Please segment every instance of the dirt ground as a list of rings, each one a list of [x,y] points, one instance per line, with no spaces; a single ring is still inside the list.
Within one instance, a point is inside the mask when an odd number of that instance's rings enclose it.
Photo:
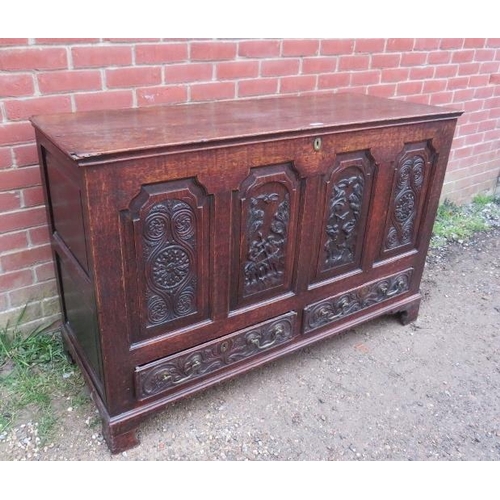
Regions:
[[[55,438],[44,447],[36,444],[36,424],[31,422],[16,426],[0,444],[0,460],[13,460],[500,460],[500,229],[477,236],[467,244],[451,244],[443,250],[431,250],[421,286],[424,297],[418,321],[403,328],[394,316],[381,318],[286,357],[248,374],[173,405],[141,425],[139,431],[141,446],[112,457],[103,441],[95,408],[90,402],[73,410],[64,399],[57,402],[59,422]]]

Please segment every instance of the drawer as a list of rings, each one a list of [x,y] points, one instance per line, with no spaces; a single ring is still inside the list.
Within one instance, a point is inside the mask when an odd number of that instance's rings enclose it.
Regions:
[[[290,342],[296,333],[296,321],[297,315],[294,311],[246,329],[227,335],[216,340],[136,368],[135,375],[135,386],[137,398],[142,399],[148,398],[223,370],[237,363],[257,356],[261,353]]]
[[[376,280],[359,287],[312,304],[304,308],[303,332],[308,333],[341,320],[353,314],[389,300],[393,298],[409,291],[413,272],[412,268],[406,270],[382,279]]]

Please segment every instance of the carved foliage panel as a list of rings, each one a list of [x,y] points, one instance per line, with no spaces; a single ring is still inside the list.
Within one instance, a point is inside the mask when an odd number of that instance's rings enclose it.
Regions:
[[[173,328],[180,327],[193,322],[206,314],[206,284],[202,276],[208,269],[208,245],[206,244],[208,235],[208,216],[207,199],[202,188],[193,181],[175,181],[143,187],[141,193],[131,204],[131,211],[134,229],[136,283],[138,307],[142,314],[138,328],[141,338],[157,334],[165,332],[165,326]]]
[[[316,272],[316,279],[325,279],[348,271],[354,268],[360,267],[362,244],[364,237],[366,214],[370,200],[373,173],[375,168],[375,162],[369,153],[365,151],[339,154],[328,180],[326,187],[324,216],[323,215]]]
[[[233,297],[233,306],[264,298],[273,293],[278,293],[290,289],[294,254],[298,211],[299,182],[295,173],[289,165],[274,165],[254,169],[249,177],[243,182],[236,201],[236,211],[239,215],[239,227],[235,234],[239,234],[234,246],[240,250],[234,253],[240,257],[234,264]]]
[[[410,248],[415,245],[425,193],[429,171],[434,161],[435,153],[430,142],[425,141],[421,143],[407,144],[396,160],[395,175],[387,224],[383,242],[383,253]]]
[[[406,292],[410,289],[411,280],[413,269],[409,269],[396,275],[372,282],[343,294],[318,302],[309,306],[304,309],[304,324],[303,329],[304,333],[308,333],[324,326],[331,324],[359,311],[381,303]]]
[[[280,317],[264,323],[224,337],[200,347],[192,349],[187,353],[174,355],[152,365],[138,368],[136,372],[136,389],[140,398],[147,398],[187,383],[230,366],[240,361],[254,357],[266,351],[290,341],[295,334],[296,312],[290,312]]]

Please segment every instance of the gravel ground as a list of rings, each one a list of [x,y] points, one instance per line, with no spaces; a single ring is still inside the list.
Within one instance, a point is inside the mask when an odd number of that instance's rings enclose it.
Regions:
[[[91,402],[72,409],[64,399],[54,402],[59,423],[52,441],[41,447],[37,434],[37,423],[28,419],[0,438],[0,460],[383,460],[500,460],[500,229],[478,235],[467,243],[448,245],[445,250],[431,250],[421,286],[424,297],[418,321],[403,328],[394,316],[381,318],[284,358],[176,404],[142,424],[139,430],[141,446],[112,457],[103,441],[98,416]]]

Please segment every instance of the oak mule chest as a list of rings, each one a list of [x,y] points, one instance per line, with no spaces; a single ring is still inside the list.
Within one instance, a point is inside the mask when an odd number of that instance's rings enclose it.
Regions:
[[[399,313],[403,324],[416,319],[420,301],[419,284],[459,111],[360,95],[338,94],[277,98],[39,116],[31,119],[35,127],[62,313],[63,337],[68,351],[81,367],[102,416],[105,437],[112,452],[120,452],[137,444],[136,427],[149,414],[178,399],[380,315]]]

